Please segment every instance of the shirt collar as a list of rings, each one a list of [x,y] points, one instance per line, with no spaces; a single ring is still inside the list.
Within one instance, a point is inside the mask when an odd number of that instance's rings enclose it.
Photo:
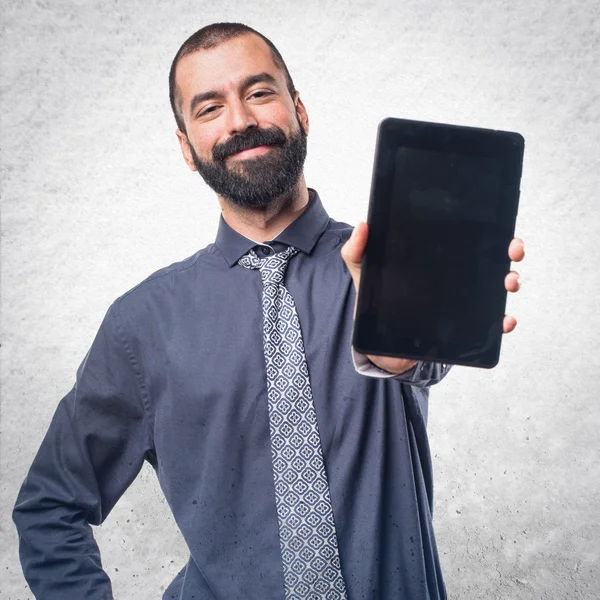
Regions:
[[[310,195],[309,204],[305,211],[272,241],[296,247],[301,251],[309,254],[329,223],[329,217],[322,204],[318,194],[315,190],[309,189]],[[249,239],[232,229],[221,216],[220,219],[215,243],[230,267],[234,266],[241,257],[249,252],[249,250],[256,246],[257,242]]]

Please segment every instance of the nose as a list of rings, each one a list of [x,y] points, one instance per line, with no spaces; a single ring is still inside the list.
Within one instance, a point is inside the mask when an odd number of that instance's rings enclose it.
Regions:
[[[257,120],[250,107],[246,103],[241,100],[236,100],[229,105],[227,112],[227,126],[229,135],[233,135],[243,133],[249,128],[258,126]]]

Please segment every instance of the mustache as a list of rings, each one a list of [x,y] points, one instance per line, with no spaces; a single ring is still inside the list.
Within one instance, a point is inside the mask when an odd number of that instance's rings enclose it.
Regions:
[[[223,161],[228,157],[239,152],[259,146],[265,145],[274,146],[282,146],[288,141],[284,132],[277,126],[263,129],[249,129],[245,134],[239,134],[224,142],[215,146],[212,152],[213,160],[218,161]]]

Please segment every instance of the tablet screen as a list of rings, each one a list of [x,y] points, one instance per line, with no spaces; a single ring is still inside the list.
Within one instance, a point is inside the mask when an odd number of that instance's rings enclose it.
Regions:
[[[355,330],[355,347],[367,353],[399,356],[489,367],[498,361],[506,294],[503,280],[509,269],[507,250],[514,231],[522,151],[522,138],[516,134],[478,129],[389,119],[380,126],[369,217],[370,234],[364,261]]]

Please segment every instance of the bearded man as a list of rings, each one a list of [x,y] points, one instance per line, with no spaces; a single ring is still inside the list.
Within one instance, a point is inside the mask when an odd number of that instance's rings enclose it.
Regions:
[[[364,223],[355,229],[329,218],[316,191],[307,188],[303,173],[310,119],[279,52],[267,38],[244,25],[223,23],[202,28],[183,44],[173,61],[170,76],[170,96],[184,161],[214,189],[223,212],[215,242],[184,261],[157,272],[113,303],[80,370],[74,388],[61,402],[17,500],[13,517],[19,529],[22,567],[36,597],[45,599],[112,599],[111,583],[102,566],[89,524],[100,524],[138,473],[145,459],[151,463],[190,552],[190,560],[165,593],[164,599],[382,599],[439,600],[446,598],[432,526],[432,469],[426,430],[428,387],[440,381],[448,371],[447,365],[356,354],[351,349],[354,304],[368,228]],[[522,242],[514,241],[508,253],[513,261],[523,258]],[[506,289],[517,291],[516,272],[506,279]],[[507,316],[504,331],[513,329],[517,321]]]

